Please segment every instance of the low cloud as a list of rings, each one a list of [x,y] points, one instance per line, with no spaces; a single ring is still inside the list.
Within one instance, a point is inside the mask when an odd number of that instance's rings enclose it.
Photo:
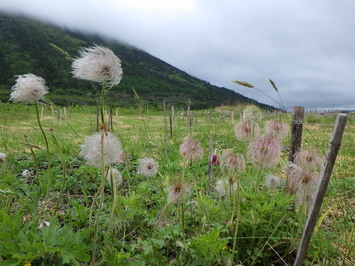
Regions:
[[[134,5],[124,6],[124,1],[100,0],[55,0],[51,1],[39,0],[25,1],[13,0],[0,4],[2,10],[27,14],[70,28],[97,33],[129,43],[197,77],[219,86],[223,86],[265,103],[274,104],[271,100],[251,89],[244,88],[231,81],[236,79],[247,81],[276,99],[278,98],[267,79],[272,78],[279,88],[285,105],[289,108],[295,105],[303,105],[307,107],[355,107],[355,77],[353,73],[355,58],[355,19],[353,15],[355,8],[355,1],[345,0],[338,2],[327,0],[304,1],[294,0],[288,1],[276,0],[272,2],[250,1],[230,1],[194,0],[175,1],[169,6],[158,5],[157,1],[149,8],[140,5],[138,0],[133,1]]]

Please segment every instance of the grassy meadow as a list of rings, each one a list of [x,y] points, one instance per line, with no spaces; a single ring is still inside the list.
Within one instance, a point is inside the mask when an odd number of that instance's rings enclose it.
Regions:
[[[0,166],[0,265],[84,265],[92,263],[102,265],[290,265],[295,258],[308,211],[304,207],[294,208],[295,197],[284,193],[286,175],[285,164],[288,158],[289,134],[283,139],[281,159],[277,165],[269,169],[260,169],[247,160],[246,169],[240,174],[238,190],[222,197],[215,188],[217,180],[233,178],[218,165],[213,165],[213,188],[209,192],[209,139],[211,131],[214,154],[220,157],[223,150],[228,149],[246,155],[248,142],[237,140],[234,134],[234,124],[240,121],[245,106],[222,107],[211,110],[193,110],[191,123],[185,111],[175,108],[174,113],[168,108],[164,123],[164,112],[145,108],[113,109],[111,132],[121,141],[123,150],[129,155],[129,161],[113,165],[122,175],[123,181],[114,193],[109,183],[105,183],[104,192],[105,198],[100,199],[99,192],[102,170],[88,165],[78,155],[84,139],[97,131],[96,108],[80,106],[47,108],[39,106],[41,122],[49,144],[49,155],[37,121],[35,107],[31,105],[0,103],[0,152],[8,155]],[[310,244],[306,265],[350,265],[354,263],[354,223],[355,153],[354,140],[355,136],[354,113],[348,117],[342,143],[315,231]],[[305,115],[302,149],[315,149],[323,157],[326,153],[335,118],[334,114],[309,113]],[[185,164],[178,150],[185,137],[190,135],[201,143],[204,151],[203,158]],[[152,177],[141,175],[137,170],[139,158],[152,157],[158,164],[158,174]],[[272,119],[291,124],[291,114],[277,112],[273,113],[259,110],[263,114],[257,118],[262,132],[265,122]],[[184,198],[173,201],[168,200],[169,190],[183,178],[186,185]],[[265,175],[272,173],[282,179],[276,190],[270,190],[263,185]],[[93,223],[92,219],[97,219],[99,225],[96,233]],[[92,244],[96,236],[98,244]],[[21,174],[28,169],[29,175]],[[58,203],[60,191],[62,195]]]

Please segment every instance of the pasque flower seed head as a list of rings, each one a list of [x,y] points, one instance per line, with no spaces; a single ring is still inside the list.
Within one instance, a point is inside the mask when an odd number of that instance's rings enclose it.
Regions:
[[[111,87],[118,84],[121,80],[123,72],[122,73],[121,61],[113,52],[113,51],[108,48],[96,45],[91,47],[80,49],[80,57],[73,60],[72,67],[72,72],[74,77],[80,79],[88,80],[101,83],[106,82]]]
[[[44,95],[48,93],[48,87],[46,87],[44,79],[33,74],[26,74],[24,75],[19,75],[16,81],[16,84],[11,88],[12,92],[10,96],[10,100],[14,102],[33,103],[43,99]]]
[[[96,167],[101,167],[102,165],[101,147],[101,143],[103,143],[103,147],[104,161],[105,166],[114,163],[118,162],[118,156],[121,152],[121,144],[113,134],[109,132],[104,133],[96,133],[91,136],[87,137],[81,147],[81,152],[80,150],[79,156],[83,157],[86,160],[87,164]]]

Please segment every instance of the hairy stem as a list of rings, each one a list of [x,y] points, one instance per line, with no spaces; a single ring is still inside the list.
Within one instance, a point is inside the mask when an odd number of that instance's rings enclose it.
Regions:
[[[105,171],[104,152],[104,140],[105,132],[102,128],[101,131],[101,149],[100,147],[101,153],[101,176],[100,193],[100,199],[94,226],[94,232],[93,247],[92,254],[91,265],[95,265],[96,248],[97,242],[98,230],[98,226],[101,209],[104,199],[104,193],[105,175]]]
[[[45,142],[47,151],[49,156],[50,153],[49,152],[49,147],[47,138],[45,133],[43,129],[41,124],[40,119],[38,107],[38,105],[36,101],[35,104],[36,112],[38,124],[42,133],[44,137]]]
[[[66,178],[66,164],[65,160],[60,144],[57,139],[55,134],[54,131],[51,131],[54,142],[56,144],[59,154],[61,161],[62,166],[63,174],[62,184],[57,202],[55,208],[54,212],[54,216],[56,215],[58,208],[62,195],[65,186]]]

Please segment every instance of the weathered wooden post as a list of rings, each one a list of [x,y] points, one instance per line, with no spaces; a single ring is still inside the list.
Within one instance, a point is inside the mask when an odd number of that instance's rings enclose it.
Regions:
[[[209,184],[208,188],[210,193],[212,192],[213,180],[213,167],[212,162],[213,150],[213,146],[212,131],[210,131],[209,138],[209,151],[208,166]]]
[[[43,120],[44,110],[43,106],[42,108],[41,106],[41,114],[40,119]]]
[[[118,121],[118,108],[116,108],[115,111],[115,122],[117,125]]]
[[[53,125],[55,125],[55,114],[53,104],[51,104],[51,108],[52,118]]]
[[[192,132],[191,127],[192,127],[191,112],[191,108],[190,103],[191,105],[190,99],[189,99],[187,111],[187,120],[190,134]]]
[[[99,104],[97,99],[96,104],[96,131],[99,131],[99,112],[100,114],[99,109]]]
[[[164,149],[165,159],[167,159],[167,133],[168,135],[167,130],[168,132],[167,125],[167,114],[166,105],[166,101],[164,98],[163,105],[164,121]]]
[[[113,108],[114,107],[110,106],[109,111],[109,123],[111,131],[112,131],[114,130],[113,125]]]
[[[171,113],[169,117],[170,131],[170,138],[174,137],[173,136],[173,130],[172,119],[172,115]]]
[[[311,238],[314,229],[317,221],[317,217],[320,211],[322,204],[326,191],[332,172],[334,165],[338,152],[341,145],[341,141],[345,126],[346,125],[347,115],[341,113],[337,115],[332,134],[330,139],[328,152],[327,153],[326,159],[321,171],[320,176],[315,193],[315,199],[313,203],[310,207],[310,211],[306,222],[301,241],[298,249],[297,256],[295,261],[294,266],[302,266],[306,257],[308,248]]]
[[[67,112],[65,106],[63,108],[63,114],[65,123],[67,120]]]
[[[291,128],[291,135],[290,148],[288,160],[292,162],[294,161],[294,157],[295,153],[301,149],[302,137],[303,124],[304,114],[304,107],[300,106],[294,106],[293,109],[293,114]]]
[[[171,106],[171,115],[174,120],[175,118],[175,111],[174,106]]]
[[[294,162],[294,157],[295,153],[299,151],[301,149],[302,139],[303,124],[304,114],[304,107],[300,106],[294,106],[292,112],[293,113],[291,126],[291,130],[290,147],[288,161],[293,162]],[[289,189],[289,183],[290,181],[288,176],[289,172],[288,170],[287,173],[285,189],[285,192],[290,193]]]

